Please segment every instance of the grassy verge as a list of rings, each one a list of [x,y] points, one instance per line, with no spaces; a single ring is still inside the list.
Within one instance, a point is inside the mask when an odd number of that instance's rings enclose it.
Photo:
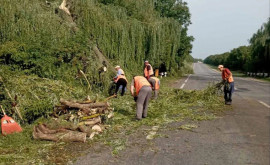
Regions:
[[[217,113],[218,113],[224,109],[222,98],[214,87],[210,87],[202,91],[186,91],[169,87],[168,84],[175,80],[162,79],[162,86],[160,90],[160,94],[158,100],[152,100],[149,105],[148,117],[140,121],[135,120],[135,103],[130,95],[119,97],[110,101],[115,113],[113,120],[106,124],[111,125],[103,134],[99,135],[92,141],[89,140],[86,144],[76,143],[58,143],[42,141],[37,141],[32,139],[32,125],[25,126],[23,133],[15,134],[4,137],[5,136],[0,136],[0,162],[8,164],[43,164],[66,163],[70,160],[79,155],[85,150],[94,144],[104,144],[109,146],[112,150],[112,155],[117,155],[120,151],[125,149],[128,137],[144,126],[163,126],[169,123],[181,121],[197,121],[214,119]],[[46,122],[47,119],[42,119],[41,122]]]

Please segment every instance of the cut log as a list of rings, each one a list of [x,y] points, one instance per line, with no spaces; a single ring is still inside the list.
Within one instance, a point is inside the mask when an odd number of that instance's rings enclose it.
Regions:
[[[57,133],[56,136],[58,137],[58,141],[71,142],[85,142],[86,140],[86,138],[87,134],[82,132],[72,131],[68,131],[64,133]]]
[[[92,130],[98,132],[102,132],[102,128],[98,125],[94,125],[92,128]]]
[[[33,138],[36,139],[47,140],[54,141],[59,142],[57,141],[70,142],[85,142],[86,140],[86,136],[87,134],[82,132],[72,131],[66,130],[62,130],[61,132],[51,133],[54,131],[52,130],[48,132],[52,132],[47,134],[42,132],[40,128],[43,128],[39,126],[35,126],[33,130]],[[47,128],[45,127],[45,129],[49,129]]]
[[[46,140],[53,141],[58,141],[57,135],[56,137],[54,134],[45,134],[41,132],[37,126],[34,126],[33,131],[33,138],[36,139]]]
[[[91,127],[82,125],[78,127],[80,131],[87,134],[87,138],[88,137],[91,135],[92,131]]]
[[[78,103],[65,100],[61,98],[60,101],[60,103],[69,107],[74,108],[83,109],[87,109],[85,110],[92,108],[107,107],[109,106],[108,102],[92,103],[86,104],[82,104]]]
[[[94,125],[98,123],[101,123],[101,118],[99,117],[95,117],[97,118],[94,118],[90,120],[84,122],[85,125]]]
[[[45,124],[40,124],[37,126],[40,131],[45,134],[54,134],[58,132],[63,132],[67,130],[63,129],[54,130],[47,128],[47,126]]]

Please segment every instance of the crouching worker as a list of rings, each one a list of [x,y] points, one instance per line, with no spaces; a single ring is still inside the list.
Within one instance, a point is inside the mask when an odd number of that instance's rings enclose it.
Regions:
[[[150,99],[152,95],[152,91],[150,83],[149,83],[145,77],[141,76],[134,76],[132,81],[130,91],[131,89],[131,93],[134,97],[134,101],[135,100],[137,105],[136,106],[136,116],[138,120],[141,120],[143,118],[147,117],[147,110],[149,102]],[[136,91],[136,95],[134,92],[134,87]]]
[[[158,98],[158,94],[160,86],[160,80],[156,77],[150,77],[150,79],[148,80],[151,85],[154,92],[154,99],[157,99]]]
[[[116,66],[115,69],[117,70],[117,74],[114,78],[114,82],[116,83],[116,87],[114,95],[117,95],[118,91],[120,86],[122,86],[121,96],[123,96],[125,92],[125,89],[127,85],[127,80],[124,74],[124,72],[121,68],[120,70],[120,66]]]

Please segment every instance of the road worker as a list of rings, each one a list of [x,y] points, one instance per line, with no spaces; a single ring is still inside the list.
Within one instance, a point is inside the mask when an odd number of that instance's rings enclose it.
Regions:
[[[134,76],[132,81],[131,84],[131,88],[130,88],[132,96],[134,96],[134,100],[135,100],[137,105],[136,106],[136,117],[139,121],[140,120],[143,118],[147,117],[147,110],[149,101],[152,95],[152,91],[150,83],[149,83],[145,77],[141,76]],[[134,92],[134,87],[136,92],[135,94]]]
[[[118,91],[120,87],[121,85],[122,87],[121,96],[123,96],[125,92],[125,89],[127,85],[127,80],[125,76],[124,71],[119,67],[121,66],[116,66],[115,69],[117,72],[117,74],[114,78],[114,82],[116,83],[116,87],[114,95],[117,95]]]
[[[233,77],[231,72],[228,68],[224,68],[224,66],[223,65],[219,65],[218,68],[222,73],[222,78],[225,84],[224,87],[224,94],[225,104],[230,105],[231,105],[232,99],[232,94],[234,91],[234,82]]]
[[[155,80],[150,78],[155,76],[154,75],[154,74],[152,66],[150,65],[148,61],[145,61],[144,66],[145,64],[144,71],[144,77],[148,80],[152,87],[154,86],[155,82]]]
[[[123,71],[119,65],[118,64],[115,68],[116,72],[117,70],[117,75],[125,75],[124,71]]]
[[[154,99],[157,99],[158,98],[158,94],[160,86],[160,80],[156,77],[150,77],[149,81],[150,80],[149,82],[155,82],[152,84],[150,83],[152,87],[152,89],[154,92]]]
[[[148,61],[145,61],[144,64],[144,76],[148,81],[149,78],[154,76],[154,74],[152,66],[150,65]]]

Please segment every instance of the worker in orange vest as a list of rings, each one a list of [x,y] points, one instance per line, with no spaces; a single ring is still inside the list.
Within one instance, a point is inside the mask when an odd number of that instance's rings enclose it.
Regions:
[[[134,97],[134,101],[135,100],[137,105],[136,106],[136,116],[138,120],[141,120],[143,118],[147,117],[147,110],[149,101],[152,95],[152,91],[150,83],[149,83],[145,77],[141,76],[134,76],[132,81],[130,91],[131,89],[131,93]],[[134,93],[134,92],[134,87],[136,91],[136,93]]]
[[[158,97],[158,93],[160,86],[160,80],[156,77],[150,77],[149,81],[152,87],[152,89],[154,92],[154,99],[157,99]],[[153,84],[150,82],[155,82]]]
[[[127,85],[127,80],[125,76],[124,71],[119,67],[121,66],[116,66],[115,69],[117,72],[117,74],[114,78],[114,82],[116,83],[116,87],[114,95],[117,95],[118,91],[120,87],[121,85],[122,87],[121,97],[122,96],[123,96],[125,92],[125,89]]]
[[[146,62],[145,60],[144,64],[145,68],[144,66],[144,76],[148,81],[149,78],[154,76],[153,68],[152,67],[147,60]]]
[[[218,68],[222,73],[222,78],[225,84],[224,87],[224,94],[225,104],[227,105],[231,105],[232,99],[232,94],[234,91],[234,81],[232,75],[232,74],[228,68],[224,68],[224,66],[223,65],[219,65]]]

